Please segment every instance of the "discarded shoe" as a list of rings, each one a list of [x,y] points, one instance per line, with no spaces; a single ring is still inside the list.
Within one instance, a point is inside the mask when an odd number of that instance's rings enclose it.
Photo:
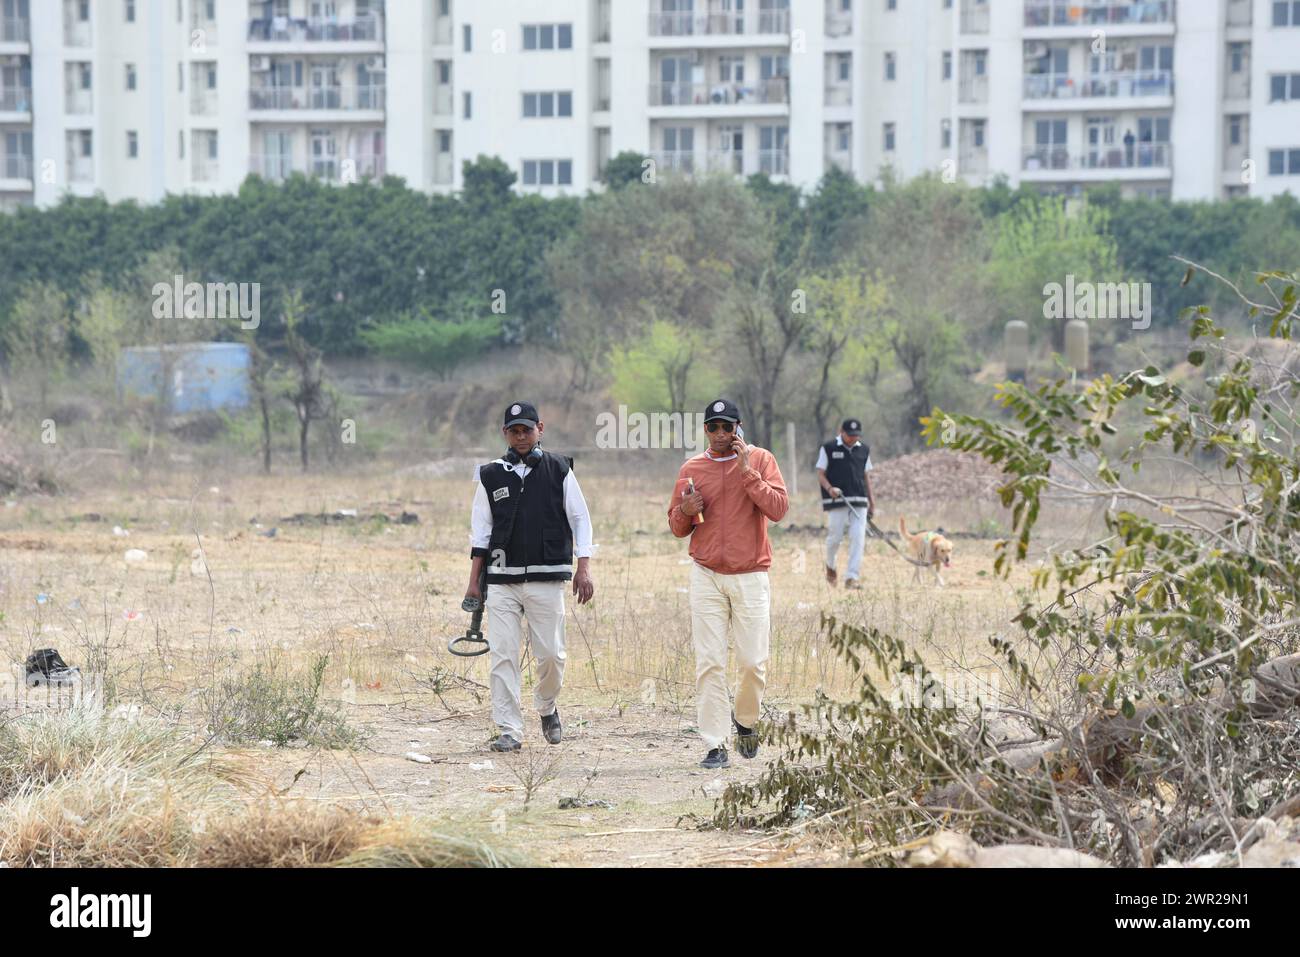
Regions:
[[[40,649],[29,655],[25,666],[27,687],[52,686],[72,686],[81,677],[79,668],[68,666],[56,649]]]

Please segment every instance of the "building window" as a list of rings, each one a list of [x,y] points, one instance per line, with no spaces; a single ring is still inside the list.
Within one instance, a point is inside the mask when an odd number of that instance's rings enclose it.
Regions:
[[[1273,27],[1300,27],[1300,0],[1276,0],[1273,4]]]
[[[183,130],[178,132],[178,142],[179,158],[183,160],[185,157],[185,134]]]
[[[883,143],[885,152],[894,152],[896,144],[896,124],[891,122],[883,124]]]
[[[522,164],[522,180],[524,186],[567,186],[572,185],[572,160],[525,160]]]
[[[953,55],[952,51],[944,51],[942,58],[942,79],[945,81],[951,81],[953,72]]]
[[[125,0],[125,21],[129,23],[134,23],[136,18],[136,9],[135,0]]]
[[[941,148],[946,150],[951,148],[952,140],[952,124],[950,119],[943,119],[941,122]]]
[[[1269,174],[1274,176],[1291,175],[1300,175],[1300,148],[1269,150]]]
[[[530,50],[572,49],[572,24],[524,24],[523,29],[523,49]]]
[[[470,92],[467,91],[463,93],[463,117],[467,120],[472,118],[472,96]]]
[[[137,89],[137,79],[136,68],[134,64],[129,63],[125,65],[126,83],[126,90],[133,91]]]
[[[572,117],[572,92],[565,92],[539,92],[522,94],[523,98],[523,117],[528,118]]]
[[[465,52],[472,52],[472,26],[466,23],[463,27],[463,47]]]
[[[1295,74],[1278,74],[1270,76],[1270,102],[1276,102],[1292,100],[1300,100],[1300,73]]]
[[[127,157],[133,159],[138,157],[138,135],[136,131],[127,131]]]
[[[891,52],[884,53],[884,77],[886,81],[893,81],[896,77],[896,55]]]

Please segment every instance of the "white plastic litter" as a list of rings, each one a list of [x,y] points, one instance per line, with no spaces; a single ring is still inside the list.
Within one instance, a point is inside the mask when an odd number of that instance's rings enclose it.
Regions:
[[[139,549],[129,549],[124,554],[124,561],[129,564],[137,564],[145,562],[149,559],[146,551]]]
[[[492,760],[487,760],[480,763],[471,763],[469,766],[471,771],[493,770],[494,766]]]
[[[416,763],[424,764],[428,764],[432,763],[432,758],[426,755],[412,751],[405,755],[406,759]]]

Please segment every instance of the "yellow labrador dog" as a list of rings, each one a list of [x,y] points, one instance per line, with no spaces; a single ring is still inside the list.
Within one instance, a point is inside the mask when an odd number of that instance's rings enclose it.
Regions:
[[[923,563],[932,570],[940,587],[945,586],[941,573],[941,567],[950,567],[953,544],[940,533],[934,531],[911,534],[906,528],[904,518],[900,517],[899,523],[900,535],[907,545],[913,559]],[[914,581],[918,580],[921,573],[921,566],[915,566]]]

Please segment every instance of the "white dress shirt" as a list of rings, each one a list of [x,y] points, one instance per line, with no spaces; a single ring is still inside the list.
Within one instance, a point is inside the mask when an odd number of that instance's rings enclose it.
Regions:
[[[575,558],[589,558],[592,554],[592,525],[588,509],[574,472],[570,469],[564,481],[564,504],[574,541],[573,553]],[[479,478],[477,466],[474,477],[476,487],[471,516],[471,548],[487,548],[490,542],[493,523],[491,509],[487,493]],[[525,482],[532,469],[528,465],[514,464],[499,459],[494,462],[503,465],[507,470],[517,472]]]

